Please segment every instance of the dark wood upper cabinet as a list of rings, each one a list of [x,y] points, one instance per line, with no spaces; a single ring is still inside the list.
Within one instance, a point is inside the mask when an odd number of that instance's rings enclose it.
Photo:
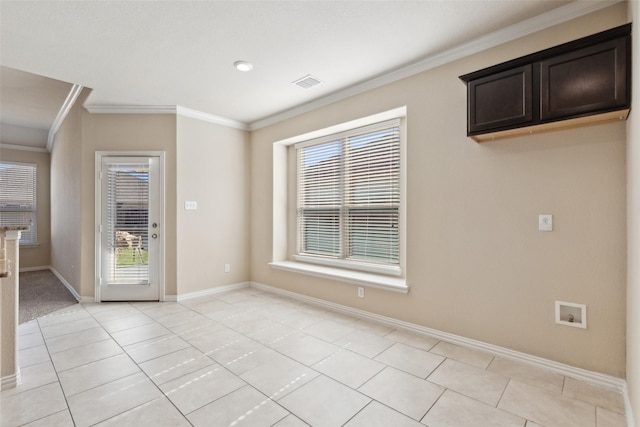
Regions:
[[[509,70],[474,80],[469,83],[469,130],[473,132],[500,127],[529,123],[533,120],[532,89],[532,79],[531,64]]]
[[[498,138],[567,127],[626,118],[630,107],[631,69],[631,23],[616,28],[465,75],[460,77],[467,85],[467,135],[479,142]]]
[[[541,96],[541,120],[574,116],[591,112],[624,107],[628,106],[627,76],[626,67],[627,62],[626,39],[620,38],[541,61],[540,66]]]

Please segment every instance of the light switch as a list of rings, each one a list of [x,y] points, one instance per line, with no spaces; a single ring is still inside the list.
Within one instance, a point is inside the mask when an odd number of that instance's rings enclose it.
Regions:
[[[184,206],[185,210],[197,210],[197,202],[195,201],[185,201],[185,205]]]
[[[553,231],[553,216],[549,214],[540,214],[539,217],[539,222],[538,227],[539,231]]]

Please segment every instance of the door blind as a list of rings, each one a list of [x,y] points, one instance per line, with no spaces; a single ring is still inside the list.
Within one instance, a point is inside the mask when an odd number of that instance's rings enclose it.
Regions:
[[[316,142],[304,142],[296,146],[298,179],[297,190],[298,253],[304,255],[392,265],[399,265],[400,154],[400,137],[399,122],[393,121],[358,129]]]
[[[120,164],[114,163],[108,165],[107,182],[107,239],[109,259],[107,279],[109,283],[132,284],[149,284],[148,257],[148,226],[149,204],[149,163],[131,164]]]
[[[29,225],[30,229],[21,233],[20,244],[33,244],[37,243],[36,198],[36,189],[37,167],[35,164],[26,164],[7,162],[0,162],[0,225],[5,226],[16,226]]]

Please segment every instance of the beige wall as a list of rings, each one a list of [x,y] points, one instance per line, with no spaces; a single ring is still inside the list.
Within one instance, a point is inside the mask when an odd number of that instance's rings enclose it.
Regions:
[[[82,197],[82,263],[83,267],[81,296],[94,297],[95,291],[95,151],[165,151],[165,295],[176,295],[176,219],[174,206],[176,206],[176,117],[172,115],[149,115],[93,114],[83,111],[83,117],[81,193]]]
[[[82,206],[81,193],[82,167],[81,161],[82,139],[82,121],[83,111],[82,104],[91,90],[84,89],[55,136],[51,159],[51,264],[78,293],[82,296],[81,287],[82,254],[80,230]]]
[[[81,217],[74,222],[76,230],[81,223],[77,242],[78,254],[71,265],[82,265],[79,292],[83,298],[92,299],[95,293],[95,151],[165,151],[165,295],[183,294],[209,289],[216,286],[249,281],[249,171],[250,161],[248,136],[246,132],[174,115],[124,115],[116,114],[94,115],[83,110],[78,114],[81,132],[75,152],[64,151],[65,160],[73,159],[79,167],[71,168],[80,189],[74,192],[73,202],[81,205]],[[198,201],[198,211],[184,211],[184,200]],[[66,146],[66,134],[62,132],[55,149],[62,153]],[[76,116],[71,115],[65,123],[67,130],[75,123]],[[231,264],[230,273],[224,273],[224,264]]]
[[[627,262],[627,373],[627,383],[629,391],[631,404],[631,410],[635,419],[635,425],[640,425],[640,261],[640,197],[640,114],[638,107],[640,100],[640,69],[637,60],[640,56],[640,36],[635,23],[632,43],[633,48],[632,57],[634,61],[632,79],[636,82],[633,86],[632,103],[637,107],[631,111],[627,126],[627,205],[628,243]],[[640,23],[640,4],[636,1],[631,1],[629,5],[629,19],[636,23]]]
[[[6,149],[0,149],[0,160],[27,163],[35,163],[37,166],[37,234],[38,246],[20,248],[20,268],[28,268],[47,267],[51,264],[50,247],[50,154],[46,152],[40,152]]]
[[[186,294],[248,279],[592,370],[624,378],[626,368],[636,414],[640,398],[639,329],[640,273],[631,261],[626,285],[625,149],[629,149],[629,260],[636,259],[640,242],[638,230],[640,160],[632,136],[639,133],[636,114],[627,122],[537,135],[477,145],[465,136],[465,88],[457,76],[627,22],[625,3],[371,91],[257,131],[248,138],[244,132],[173,115],[91,115],[76,104],[59,131],[51,158],[51,263],[84,298],[94,296],[95,150],[166,151],[166,295]],[[357,299],[354,285],[270,269],[272,246],[272,145],[274,141],[405,105],[407,109],[408,166],[407,171],[407,279],[411,289],[407,296],[368,288],[365,299]],[[583,330],[553,324],[554,300],[588,304],[589,329]],[[552,233],[537,232],[537,214],[553,213],[555,229]],[[198,211],[184,211],[185,200],[198,201]],[[629,326],[625,360],[625,320]],[[224,273],[224,264],[231,264],[231,273]]]
[[[620,4],[606,10],[518,40],[331,105],[252,133],[251,224],[251,280],[266,284],[584,368],[624,378],[625,372],[625,123],[618,123],[479,144],[466,137],[466,92],[459,75],[626,23],[626,5]],[[275,141],[405,105],[407,109],[408,164],[407,169],[407,279],[411,289],[407,295],[368,288],[365,299],[357,299],[355,285],[271,269],[272,237],[272,146]],[[587,304],[589,329],[571,328],[554,324],[554,300]],[[555,230],[551,233],[537,232],[537,216],[553,213]]]
[[[218,286],[244,282],[249,280],[249,185],[250,167],[249,142],[247,132],[184,117],[177,116],[177,279],[179,295],[205,290]],[[197,210],[184,210],[184,201],[197,201]],[[224,273],[224,264],[230,264],[230,272]]]

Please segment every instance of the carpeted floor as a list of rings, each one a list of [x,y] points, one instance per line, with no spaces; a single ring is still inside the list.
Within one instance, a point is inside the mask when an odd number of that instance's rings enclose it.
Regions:
[[[53,312],[60,309],[77,303],[76,299],[50,270],[42,270],[38,271],[21,272],[19,276],[19,323],[21,324]]]

